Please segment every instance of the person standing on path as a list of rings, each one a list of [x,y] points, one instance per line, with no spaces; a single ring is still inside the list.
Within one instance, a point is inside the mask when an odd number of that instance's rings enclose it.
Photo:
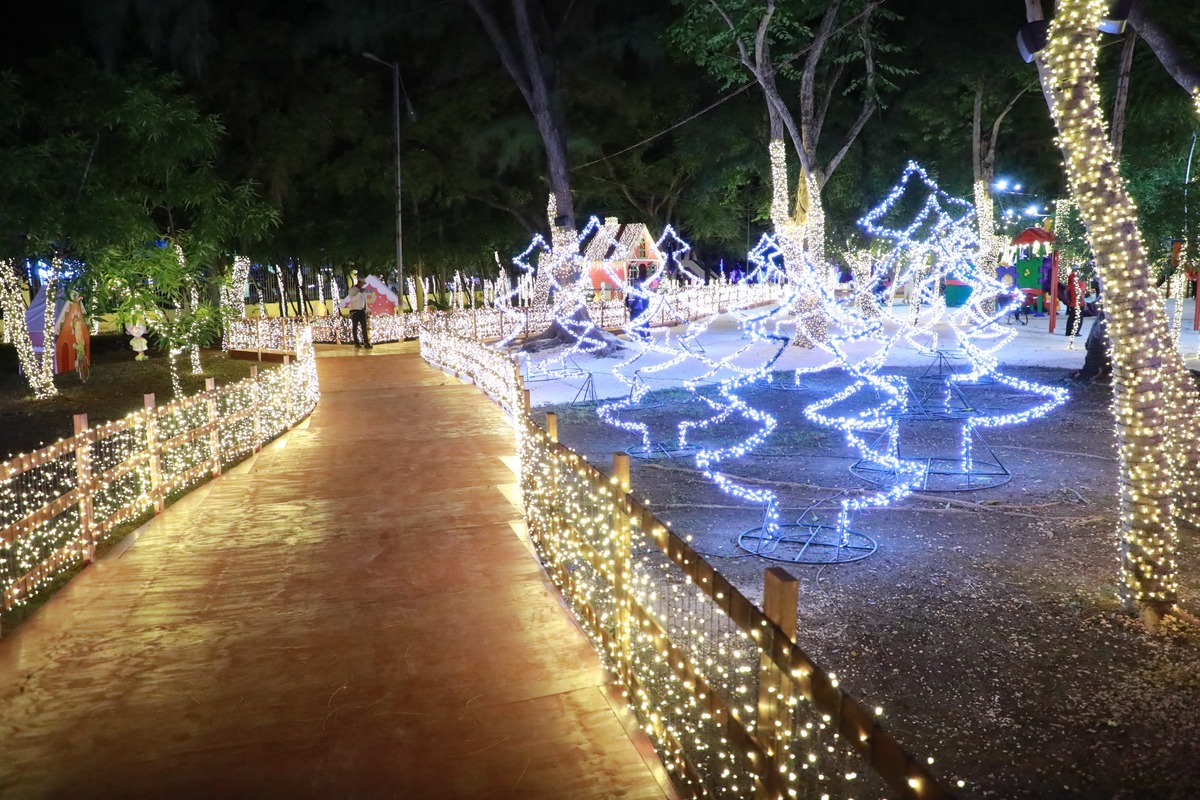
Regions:
[[[372,348],[369,339],[366,302],[365,283],[360,280],[348,289],[345,305],[349,310],[351,319],[353,340],[356,347]],[[361,344],[359,337],[360,326],[361,328]]]

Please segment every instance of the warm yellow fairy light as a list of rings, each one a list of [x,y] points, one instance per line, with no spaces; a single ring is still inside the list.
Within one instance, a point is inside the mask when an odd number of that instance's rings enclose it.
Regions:
[[[796,329],[793,344],[809,347],[828,339],[828,314],[823,307],[823,293],[818,290],[814,282],[824,280],[824,214],[819,197],[820,188],[809,174],[802,174],[803,188],[808,200],[803,219],[799,220],[791,212],[790,185],[787,170],[786,145],[782,139],[772,139],[768,146],[772,183],[771,216],[775,231],[775,243],[779,250],[787,277],[794,289],[790,312],[795,319]]]
[[[1120,459],[1120,577],[1125,600],[1157,615],[1173,607],[1177,594],[1176,563],[1177,515],[1194,515],[1197,505],[1197,482],[1190,477],[1200,460],[1194,424],[1200,404],[1178,350],[1171,344],[1168,324],[1149,277],[1134,205],[1123,182],[1108,137],[1096,75],[1099,33],[1096,28],[1111,4],[1106,0],[1060,0],[1050,29],[1049,44],[1039,55],[1075,201],[1087,229],[1103,285],[1114,367],[1114,412]]]
[[[33,349],[26,323],[26,308],[22,283],[12,262],[7,260],[0,260],[0,309],[3,313],[5,334],[14,344],[23,373],[37,399],[46,399],[57,395],[57,390],[53,382],[52,358],[53,348],[50,333],[53,329],[52,324],[43,328],[46,335],[46,345],[43,350],[43,357],[39,360]],[[55,304],[53,300],[53,282],[47,285],[47,307],[52,320],[53,309]]]
[[[1000,237],[996,234],[993,202],[989,185],[984,181],[975,181],[973,194],[978,227],[979,249],[979,264],[986,275],[993,276],[997,267],[1001,246]]]
[[[24,604],[59,573],[91,555],[97,540],[120,524],[162,504],[164,499],[197,483],[296,424],[313,410],[320,395],[311,337],[302,330],[290,345],[296,360],[258,376],[99,425],[70,438],[0,464],[0,589],[5,610]]]
[[[502,352],[447,329],[428,329],[421,334],[421,355],[433,365],[472,381],[512,416],[517,438],[520,485],[530,537],[541,562],[609,669],[667,770],[686,795],[699,797],[796,796],[817,797],[836,787],[838,796],[847,797],[865,781],[863,771],[844,769],[853,763],[870,764],[869,751],[852,748],[829,710],[819,710],[812,685],[823,682],[826,692],[837,692],[836,714],[853,705],[863,720],[870,713],[839,693],[836,677],[818,669],[735,590],[716,590],[712,569],[686,543],[647,513],[636,510],[619,475],[605,476],[533,424],[525,406],[524,387],[517,365]],[[949,797],[918,760],[906,759],[905,774],[920,782],[922,797]],[[889,738],[875,723],[853,741]],[[735,623],[732,608],[749,621]]]
[[[231,275],[225,281],[221,287],[221,307],[225,333],[224,350],[230,349],[228,338],[230,323],[243,317],[245,308],[244,301],[245,291],[249,278],[251,263],[249,258],[239,255],[234,257]]]

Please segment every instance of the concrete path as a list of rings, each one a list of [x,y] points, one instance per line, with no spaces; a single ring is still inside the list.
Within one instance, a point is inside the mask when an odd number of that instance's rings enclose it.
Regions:
[[[611,696],[610,680],[590,646],[559,604],[523,541],[515,497],[512,433],[499,412],[476,390],[427,367],[409,343],[364,350],[325,348],[319,362],[323,399],[308,422],[246,463],[184,499],[92,566],[0,645],[0,797],[113,797],[660,798],[671,795],[660,766]]]

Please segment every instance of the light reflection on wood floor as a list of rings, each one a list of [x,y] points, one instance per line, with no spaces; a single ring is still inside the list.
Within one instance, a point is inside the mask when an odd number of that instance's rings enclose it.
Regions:
[[[252,459],[184,499],[92,566],[0,645],[0,797],[139,797],[658,798],[669,794],[661,768],[611,700],[611,680],[552,592],[523,542],[512,472],[501,459],[513,456],[512,430],[479,391],[429,368],[415,355],[415,342],[357,350],[351,346],[319,346],[323,400],[308,422]]]

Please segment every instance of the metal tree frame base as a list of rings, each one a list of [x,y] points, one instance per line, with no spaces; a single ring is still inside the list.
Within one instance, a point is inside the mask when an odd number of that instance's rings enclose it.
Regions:
[[[624,407],[621,411],[638,410],[648,410],[658,408],[664,406],[665,402],[657,399],[653,400],[645,400],[652,395],[645,380],[641,375],[640,369],[634,373],[634,378],[626,401],[633,403]],[[640,387],[647,387],[647,393],[642,394],[643,400],[634,401],[634,397]]]
[[[790,383],[780,380],[776,380],[765,375],[752,382],[758,387],[780,391],[798,392],[811,391],[816,388],[807,383],[794,381]]]
[[[792,564],[815,565],[828,565],[853,563],[867,558],[876,552],[878,545],[873,538],[857,531],[849,530],[839,533],[835,526],[820,524],[789,523],[779,525],[779,532],[772,536],[764,535],[764,526],[757,526],[739,534],[737,543],[742,550],[769,560]]]
[[[917,381],[938,383],[951,382],[957,385],[976,386],[993,384],[994,380],[990,376],[984,375],[972,381],[955,380],[955,376],[966,374],[954,368],[954,360],[969,361],[968,357],[964,351],[956,349],[940,349],[934,352],[933,360],[926,368],[922,374],[913,379]]]
[[[597,396],[594,381],[593,373],[587,372],[585,382],[579,389],[570,404],[573,406],[585,403],[593,403],[597,402]]]
[[[528,382],[535,382],[576,378],[586,376],[590,379],[591,373],[579,366],[573,358],[568,357],[566,360],[571,366],[564,365],[553,368],[544,368],[534,363],[529,363],[524,380]]]
[[[647,444],[643,443],[627,447],[624,452],[634,458],[644,459],[667,458],[671,459],[692,456],[699,450],[695,447],[690,445],[680,447],[674,440],[656,440]]]
[[[901,448],[902,440],[897,445],[897,458],[908,463],[924,463],[925,469],[921,483],[913,488],[917,491],[940,493],[971,491],[991,488],[1010,482],[1012,474],[969,419],[957,419],[951,416],[931,415],[917,421],[940,422],[953,421],[965,425],[970,439],[971,458],[965,463],[963,459],[935,456],[904,456]],[[857,477],[881,487],[889,488],[897,482],[897,473],[893,468],[870,457],[863,457],[848,468]],[[872,452],[885,452],[892,429],[900,423],[897,417],[876,439],[871,446]]]

